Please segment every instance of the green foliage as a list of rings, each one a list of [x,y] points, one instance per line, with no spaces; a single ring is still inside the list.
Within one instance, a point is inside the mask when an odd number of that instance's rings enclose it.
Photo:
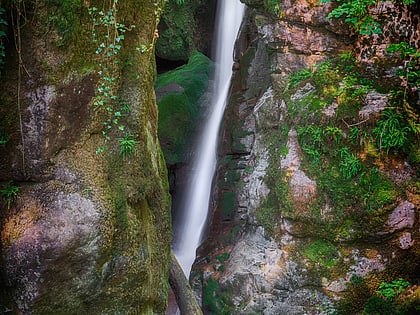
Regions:
[[[420,56],[420,51],[406,42],[401,42],[399,43],[388,45],[387,52],[394,53],[399,53],[399,57],[403,62],[404,60],[402,69],[397,70],[397,74],[403,78],[403,86],[408,87],[418,87],[420,84],[420,66],[419,62]]]
[[[233,314],[232,303],[231,299],[228,293],[221,293],[218,281],[211,278],[208,278],[204,287],[203,294],[203,305],[206,311],[206,314],[213,315],[228,315]]]
[[[399,300],[397,299],[400,295],[406,288],[410,286],[410,282],[409,282],[401,278],[390,282],[382,282],[379,286],[374,295],[369,298],[366,303],[362,312],[362,314],[368,315],[373,314],[393,314],[397,315],[410,314],[416,314],[419,310],[418,303],[411,303],[410,301]],[[417,304],[417,308],[415,305],[413,304]]]
[[[357,31],[361,34],[369,35],[376,34],[381,34],[382,32],[380,25],[369,13],[369,6],[376,4],[379,0],[336,0],[341,4],[330,12],[327,18],[340,18],[341,16],[345,16],[345,22],[349,23]],[[331,2],[331,0],[321,0],[321,3]]]
[[[278,219],[280,213],[279,209],[277,205],[271,204],[271,198],[274,198],[273,197],[269,195],[270,199],[266,200],[265,204],[261,207],[257,211],[255,216],[258,223],[260,225],[264,227],[264,231],[267,236],[273,237],[275,234],[275,230],[277,223],[277,217]],[[279,193],[273,193],[276,195]]]
[[[292,72],[292,73],[289,79],[289,83],[290,87],[295,88],[300,82],[309,78],[312,77],[313,74],[311,70],[309,69],[304,68],[304,69],[298,71]]]
[[[355,176],[360,172],[362,168],[362,164],[361,162],[357,157],[357,156],[350,152],[348,147],[344,147],[339,150],[341,158],[340,165],[339,163],[340,168],[340,172],[343,176],[345,179],[349,179]]]
[[[218,256],[216,256],[216,259],[221,263],[223,263],[228,260],[230,256],[229,253],[225,252],[227,253],[224,253]]]
[[[347,98],[355,99],[363,103],[365,97],[368,92],[372,89],[371,82],[370,82],[358,77],[358,75],[354,73],[349,74],[344,76],[343,81],[343,85],[339,90],[338,95],[342,95],[346,94]]]
[[[7,133],[2,131],[0,131],[0,145],[4,145],[9,141],[9,137]]]
[[[403,0],[403,2],[402,0],[403,4],[408,5],[415,4],[416,2],[416,0]]]
[[[408,125],[406,123],[401,114],[396,111],[392,109],[386,109],[381,115],[381,120],[377,124],[373,131],[373,132],[376,137],[379,150],[385,149],[388,154],[391,149],[400,149],[404,147],[408,141],[410,132],[412,132],[412,128]]]
[[[279,16],[280,12],[280,1],[282,0],[267,0],[267,4],[266,4],[269,10],[277,16]]]
[[[381,174],[378,169],[374,167],[367,171],[362,173],[359,180],[359,186],[361,190],[362,200],[364,206],[368,214],[373,214],[387,205],[392,204],[396,199],[398,195],[391,181],[385,176]]]
[[[389,300],[394,298],[400,294],[406,288],[410,285],[410,282],[404,280],[404,279],[400,278],[389,283],[385,282],[382,282],[379,286],[377,290],[377,294],[384,297],[385,299]]]
[[[125,132],[125,126],[121,123],[121,119],[131,111],[130,107],[124,100],[118,99],[117,94],[119,71],[119,60],[118,56],[121,51],[126,32],[135,29],[135,25],[126,26],[117,19],[118,7],[118,0],[112,0],[107,8],[98,9],[97,7],[92,7],[88,8],[88,12],[91,17],[92,23],[92,41],[96,46],[97,66],[98,68],[97,73],[99,77],[94,104],[95,107],[104,111],[106,119],[103,123],[103,128],[101,132],[105,142],[110,140],[110,132],[115,128],[118,133]],[[136,143],[131,134],[127,134],[123,137],[118,138],[120,146],[120,155],[126,157],[135,153],[135,145]],[[102,153],[105,150],[104,145],[96,150],[96,154]]]
[[[19,187],[14,185],[13,182],[14,181],[10,181],[4,188],[0,190],[0,194],[2,199],[6,201],[8,210],[10,208],[11,204],[16,198],[19,192]]]
[[[335,126],[327,126],[325,130],[327,135],[331,137],[335,140],[336,144],[340,144],[343,135],[343,131],[339,128]]]
[[[58,46],[63,46],[67,40],[76,35],[79,25],[79,13],[82,6],[82,0],[46,0],[49,10],[49,14],[47,18],[48,28],[54,28],[59,36],[55,43]]]
[[[353,28],[361,34],[364,35],[381,34],[382,32],[381,26],[379,22],[375,20],[369,12],[369,7],[378,3],[381,0],[321,0],[321,3],[326,3],[334,1],[340,4],[328,14],[328,18],[339,18],[343,16],[345,17],[345,22],[349,23]],[[415,0],[402,0],[402,4],[408,5],[415,4]]]
[[[123,137],[119,138],[118,139],[120,146],[120,155],[124,157],[126,157],[134,155],[136,152],[136,142],[133,135],[131,134],[127,134]]]
[[[321,150],[323,147],[325,130],[323,128],[317,127],[313,125],[307,126],[300,126],[297,128],[297,132],[302,144],[302,149],[310,158],[314,163],[319,164],[321,157]]]
[[[216,299],[217,293],[219,289],[219,283],[215,280],[211,278],[209,278],[203,292],[203,306],[204,306],[211,309],[217,309],[216,304]]]
[[[389,301],[385,300],[375,294],[368,299],[364,308],[362,312],[363,315],[373,315],[390,314],[396,315],[395,310],[392,303]]]
[[[222,197],[221,205],[223,214],[226,216],[231,216],[234,209],[235,201],[235,193],[231,191],[225,191],[227,192],[223,192]]]
[[[313,242],[307,245],[304,249],[302,254],[313,262],[319,264],[324,267],[329,267],[333,266],[336,262],[337,254],[337,248],[331,243],[325,240],[320,239]]]

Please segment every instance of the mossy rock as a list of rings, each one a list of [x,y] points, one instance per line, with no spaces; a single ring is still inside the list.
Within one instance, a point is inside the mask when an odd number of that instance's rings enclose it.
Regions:
[[[156,55],[164,59],[175,61],[184,60],[188,60],[191,55],[196,48],[193,41],[193,37],[196,26],[195,16],[195,12],[200,0],[185,0],[182,4],[177,1],[169,1],[166,5],[162,20],[159,26],[159,30],[160,36],[156,43]]]
[[[187,64],[176,69],[163,74],[159,76],[155,87],[158,99],[159,117],[159,136],[167,164],[173,164],[178,163],[183,161],[184,154],[187,148],[187,140],[191,138],[194,124],[197,119],[199,114],[200,100],[207,88],[212,65],[211,60],[201,53],[195,52],[191,57]]]

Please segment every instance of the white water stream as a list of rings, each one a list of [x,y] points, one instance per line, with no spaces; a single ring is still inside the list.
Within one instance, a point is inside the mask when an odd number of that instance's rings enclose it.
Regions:
[[[186,192],[187,197],[183,206],[184,213],[176,243],[173,250],[185,274],[188,278],[193,263],[196,257],[196,249],[200,244],[204,227],[207,219],[212,183],[217,163],[216,156],[219,129],[223,116],[229,90],[232,73],[234,46],[243,17],[245,6],[238,0],[219,0],[217,9],[216,32],[215,68],[212,91],[212,98],[208,117],[194,157],[195,162],[192,174]]]

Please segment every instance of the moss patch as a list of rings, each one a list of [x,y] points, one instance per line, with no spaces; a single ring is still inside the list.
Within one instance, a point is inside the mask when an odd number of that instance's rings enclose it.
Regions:
[[[321,63],[310,69],[305,69],[294,74],[282,93],[288,107],[285,125],[278,132],[272,132],[264,138],[270,153],[270,161],[265,180],[270,188],[270,192],[265,201],[255,214],[257,221],[264,226],[267,234],[275,237],[278,218],[282,216],[293,221],[294,231],[303,236],[314,236],[325,239],[329,242],[360,239],[383,228],[388,216],[399,200],[407,198],[405,190],[408,184],[393,182],[384,165],[392,160],[399,161],[409,158],[413,163],[414,168],[418,170],[417,157],[419,151],[407,142],[419,143],[414,131],[407,132],[405,140],[408,144],[401,146],[394,146],[389,150],[380,149],[375,131],[381,123],[389,125],[386,120],[397,116],[399,125],[408,128],[410,117],[400,105],[404,103],[399,92],[390,92],[391,88],[397,90],[399,86],[387,87],[391,95],[389,101],[398,114],[384,117],[378,114],[362,122],[359,116],[359,109],[365,105],[365,97],[375,84],[370,80],[369,73],[347,56]],[[317,195],[313,202],[302,204],[294,204],[289,185],[290,174],[280,168],[280,161],[287,153],[287,126],[297,126],[298,140],[301,148],[300,169],[311,179],[317,182]],[[325,115],[332,108],[335,103],[335,109],[333,115]]]
[[[193,127],[199,115],[199,111],[200,99],[208,87],[208,82],[212,66],[210,61],[206,56],[196,51],[191,57],[188,64],[158,76],[155,88],[158,95],[163,94],[158,102],[159,114],[159,136],[167,163],[174,164],[182,161],[188,141],[192,136]],[[175,85],[179,88],[174,93],[170,87]]]

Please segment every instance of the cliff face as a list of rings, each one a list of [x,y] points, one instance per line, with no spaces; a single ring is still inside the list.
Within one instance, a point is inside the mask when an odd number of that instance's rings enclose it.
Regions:
[[[420,264],[418,222],[419,193],[418,118],[418,95],[414,85],[396,74],[396,69],[403,66],[398,56],[386,51],[390,43],[406,42],[418,51],[419,24],[415,8],[387,2],[381,6],[371,8],[371,12],[383,23],[383,33],[369,36],[355,34],[343,21],[326,18],[333,7],[329,4],[319,5],[317,1],[281,1],[279,17],[270,14],[261,1],[245,1],[250,7],[242,33],[237,43],[237,64],[230,102],[226,114],[215,198],[216,207],[208,237],[200,249],[191,279],[207,313],[229,314],[325,314],[334,309],[345,314],[354,314],[385,306],[395,312],[413,311],[419,304],[417,284]],[[397,279],[406,279],[403,307],[393,300],[384,299],[379,286],[395,285]],[[407,137],[402,146],[383,146],[389,134],[390,115],[398,116],[398,130],[407,130]],[[405,91],[406,100],[396,97],[398,90]]]
[[[1,82],[0,128],[7,141],[0,146],[0,179],[3,185],[1,207],[1,307],[34,314],[71,314],[136,313],[147,314],[164,313],[167,301],[168,273],[171,234],[170,201],[166,169],[157,137],[157,109],[153,86],[156,78],[154,55],[155,32],[164,2],[115,1],[108,7],[101,1],[38,1],[34,2],[10,1],[2,5],[13,19],[9,21],[8,46]]]

